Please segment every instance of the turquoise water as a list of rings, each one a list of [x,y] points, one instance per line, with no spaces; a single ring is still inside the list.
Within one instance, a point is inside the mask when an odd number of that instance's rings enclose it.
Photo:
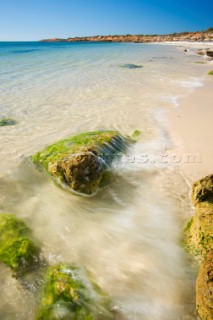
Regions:
[[[80,43],[35,43],[0,43],[0,117],[11,117],[17,121],[16,126],[0,127],[0,165],[0,211],[15,213],[26,221],[42,244],[42,255],[51,264],[58,262],[75,262],[88,270],[99,285],[111,296],[115,308],[121,312],[121,319],[166,320],[195,319],[194,270],[181,246],[181,234],[184,224],[191,213],[188,196],[189,190],[177,168],[160,162],[152,162],[135,161],[135,158],[145,154],[156,156],[173,149],[173,143],[168,130],[167,114],[168,108],[178,108],[179,98],[186,95],[197,86],[202,85],[202,76],[199,66],[193,63],[200,58],[184,53],[182,48],[152,44]],[[129,158],[122,158],[120,163],[114,163],[115,176],[111,185],[93,198],[82,198],[58,188],[31,164],[29,156],[53,142],[73,134],[96,129],[116,129],[127,135],[137,128],[142,131],[141,139],[129,152]],[[16,279],[12,278],[10,272],[0,264],[1,291],[0,296],[0,318],[6,320],[32,320],[36,309],[35,300],[38,290],[36,283],[30,282],[24,286]],[[143,68],[125,68],[126,64],[139,65]]]

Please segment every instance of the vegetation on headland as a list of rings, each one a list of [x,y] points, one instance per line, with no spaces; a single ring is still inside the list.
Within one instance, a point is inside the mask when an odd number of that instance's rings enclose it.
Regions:
[[[153,34],[145,34],[147,35],[141,34],[133,35],[129,34],[123,35],[98,35],[94,36],[76,37],[70,37],[66,39],[59,38],[45,39],[40,42],[131,42],[140,43],[155,42],[178,41],[213,41],[213,28],[209,28],[203,31],[189,32],[188,31],[163,35]]]
[[[213,70],[209,71],[208,75],[212,75],[213,77]]]

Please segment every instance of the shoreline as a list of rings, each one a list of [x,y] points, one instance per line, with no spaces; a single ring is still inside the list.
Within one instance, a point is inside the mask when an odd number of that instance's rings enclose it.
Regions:
[[[181,174],[190,188],[194,182],[212,173],[212,167],[213,151],[211,148],[211,144],[213,140],[213,134],[211,122],[213,118],[212,98],[213,84],[213,76],[208,75],[208,72],[212,70],[213,60],[209,60],[207,54],[202,54],[203,62],[201,65],[200,74],[201,84],[192,88],[187,95],[177,97],[172,108],[168,109],[167,118],[168,131],[174,146],[167,152],[169,156],[176,156],[177,160],[176,164],[179,168]],[[208,43],[184,41],[176,42],[155,43],[170,46],[175,46],[177,50],[187,49],[186,54],[199,56],[198,51],[203,50],[209,46],[209,50],[213,50],[213,42]]]
[[[212,97],[213,85],[213,78],[206,76],[203,85],[195,89],[185,97],[179,98],[179,106],[175,107],[168,111],[169,132],[175,145],[172,152],[182,158],[189,156],[188,157],[188,162],[181,163],[179,167],[182,174],[190,186],[197,180],[206,176],[212,173],[212,167],[213,151],[211,147],[213,139],[212,123],[211,119],[213,119]]]

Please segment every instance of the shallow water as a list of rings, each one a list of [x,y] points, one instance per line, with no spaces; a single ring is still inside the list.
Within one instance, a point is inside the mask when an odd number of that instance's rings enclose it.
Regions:
[[[42,256],[51,264],[58,262],[74,262],[87,269],[95,280],[111,297],[115,308],[119,310],[123,319],[163,320],[196,319],[195,308],[195,280],[196,268],[188,258],[182,247],[182,229],[192,210],[189,205],[189,189],[175,163],[165,163],[160,156],[168,150],[172,151],[173,143],[168,134],[166,112],[167,108],[178,107],[178,98],[187,94],[197,86],[201,85],[200,66],[192,63],[200,58],[184,54],[181,49],[156,45],[130,44],[90,44],[0,43],[0,94],[1,98],[0,115],[17,119],[18,124],[14,126],[2,127],[0,131],[1,150],[0,195],[0,212],[13,212],[26,221],[42,244]],[[114,177],[110,186],[92,198],[80,197],[63,190],[55,185],[52,180],[34,167],[28,156],[55,141],[73,134],[94,129],[116,129],[125,134],[130,134],[135,128],[142,131],[141,140],[128,150],[128,154],[113,165]],[[36,308],[35,298],[38,294],[38,287],[32,282],[25,286],[18,280],[12,278],[10,272],[0,264],[0,276],[1,284],[0,319],[32,319]],[[126,64],[143,65],[143,68],[131,69],[119,67]]]

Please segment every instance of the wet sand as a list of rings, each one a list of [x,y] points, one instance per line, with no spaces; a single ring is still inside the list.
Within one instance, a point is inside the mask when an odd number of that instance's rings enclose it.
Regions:
[[[206,76],[203,86],[197,89],[186,97],[179,100],[179,107],[172,109],[169,113],[169,119],[171,130],[171,134],[176,144],[174,150],[181,159],[180,164],[180,169],[190,185],[196,180],[209,174],[212,173],[213,147],[212,149],[213,137],[212,123],[213,115],[213,106],[212,102],[213,94],[213,76]],[[181,161],[187,158],[188,157],[189,161]],[[207,69],[211,69],[209,65]]]

